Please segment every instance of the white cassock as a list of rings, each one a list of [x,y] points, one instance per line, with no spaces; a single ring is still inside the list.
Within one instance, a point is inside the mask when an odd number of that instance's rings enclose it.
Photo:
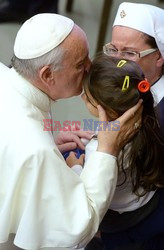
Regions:
[[[90,157],[80,177],[66,165],[65,161],[54,142],[51,131],[44,131],[44,124],[43,119],[50,119],[50,100],[48,96],[23,78],[13,69],[9,69],[0,63],[0,113],[1,117],[0,128],[0,244],[0,250],[4,245],[1,243],[7,242],[8,238],[11,233],[15,234],[14,244],[21,248],[30,250],[47,249],[55,249],[59,247],[78,248],[82,247],[93,237],[97,230],[100,222],[108,208],[115,189],[117,178],[116,158],[111,155],[99,152],[94,152]],[[15,249],[13,245],[10,250]]]

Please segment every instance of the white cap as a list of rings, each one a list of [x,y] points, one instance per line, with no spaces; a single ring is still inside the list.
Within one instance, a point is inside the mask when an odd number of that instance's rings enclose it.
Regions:
[[[74,25],[74,22],[70,19],[61,15],[49,13],[41,13],[43,14],[39,14],[32,17],[23,24],[17,34],[14,46],[14,55],[20,59],[31,59],[39,57],[43,55],[59,45],[61,43],[62,43],[72,30]]]
[[[114,21],[113,26],[119,25],[135,29],[142,32],[147,34],[155,38],[158,47],[163,57],[164,57],[164,10],[160,8],[147,4],[146,4],[124,2],[122,3],[121,3],[119,7]]]

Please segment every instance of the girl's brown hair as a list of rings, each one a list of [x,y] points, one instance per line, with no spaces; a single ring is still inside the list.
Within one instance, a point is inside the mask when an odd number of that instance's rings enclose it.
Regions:
[[[139,99],[143,99],[142,127],[140,129],[136,134],[131,141],[131,147],[128,156],[128,162],[125,163],[129,165],[130,174],[132,179],[133,192],[140,196],[144,195],[145,193],[155,189],[159,186],[164,186],[164,143],[156,117],[154,110],[154,102],[153,97],[150,91],[143,93],[139,92],[137,87],[139,82],[145,79],[144,75],[140,67],[135,62],[127,60],[125,64],[121,67],[117,67],[120,59],[107,56],[103,54],[100,54],[94,59],[88,79],[85,84],[85,89],[88,90],[92,97],[106,110],[107,114],[112,109],[120,116],[127,110],[136,104]],[[122,88],[125,76],[129,76],[129,87],[124,92]],[[120,168],[124,171],[124,148],[122,151],[122,163],[118,163]],[[145,190],[140,194],[139,189],[141,187]],[[126,179],[126,173],[125,175],[125,181]]]

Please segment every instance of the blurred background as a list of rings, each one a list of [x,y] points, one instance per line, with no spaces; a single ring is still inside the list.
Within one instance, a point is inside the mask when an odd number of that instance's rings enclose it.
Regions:
[[[101,36],[104,43],[109,42],[111,38],[112,25],[118,7],[120,3],[125,1],[117,0],[74,0],[73,2],[72,9],[69,13],[66,9],[66,6],[69,0],[59,0],[58,5],[58,13],[69,17],[73,19],[86,33],[89,41],[90,47],[90,55],[91,59],[95,55],[98,44],[98,40]],[[66,120],[76,121],[80,121],[83,128],[83,119],[87,119],[92,118],[88,112],[83,102],[80,97],[74,97],[64,100],[60,100],[56,102],[52,102],[52,114],[54,120],[62,122]],[[0,61],[6,65],[10,65],[10,61],[13,54],[13,46],[16,34],[21,25],[20,23],[13,22],[9,21],[11,22],[0,23]],[[151,4],[159,7],[164,8],[164,0],[150,0],[140,1],[134,0],[136,1],[128,1],[130,2],[134,2]],[[103,33],[101,32],[106,32],[103,40]],[[107,7],[105,10],[105,3]],[[0,4],[3,0],[0,0]],[[101,43],[99,46],[101,47]]]

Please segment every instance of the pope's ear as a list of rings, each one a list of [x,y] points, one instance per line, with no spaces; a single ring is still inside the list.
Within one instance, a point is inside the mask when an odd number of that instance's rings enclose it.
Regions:
[[[51,66],[46,65],[39,70],[39,77],[43,84],[45,85],[49,85],[49,86],[53,84],[54,82],[54,76],[53,72],[55,72],[49,67]]]

